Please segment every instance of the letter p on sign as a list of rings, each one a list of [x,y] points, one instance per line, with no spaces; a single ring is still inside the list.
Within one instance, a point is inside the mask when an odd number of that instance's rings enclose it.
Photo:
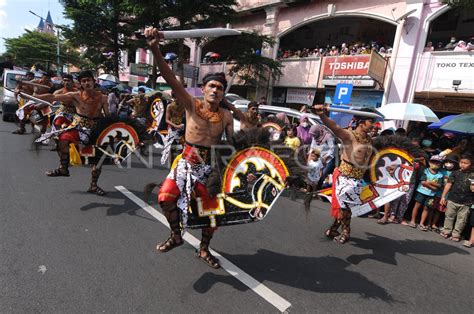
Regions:
[[[333,104],[349,104],[350,102],[353,85],[351,84],[337,84],[336,87],[335,94],[333,100]]]

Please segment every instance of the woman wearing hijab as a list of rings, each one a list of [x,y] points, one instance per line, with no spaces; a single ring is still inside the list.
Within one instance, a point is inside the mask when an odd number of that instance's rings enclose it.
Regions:
[[[297,128],[297,136],[300,140],[301,141],[301,145],[310,145],[312,141],[312,137],[310,133],[309,134],[310,127],[308,118],[305,114],[300,117],[300,124]]]
[[[320,189],[323,182],[328,175],[333,172],[335,165],[335,140],[331,133],[329,132],[327,128],[319,124],[316,124],[310,127],[309,132],[312,138],[311,149],[315,148],[319,149],[321,157],[322,162],[324,166],[321,177],[316,188]]]
[[[279,112],[281,113],[277,113],[275,117],[277,118],[275,119],[277,119],[283,123],[284,123],[285,126],[289,126],[290,124],[290,122],[287,116],[284,112]]]

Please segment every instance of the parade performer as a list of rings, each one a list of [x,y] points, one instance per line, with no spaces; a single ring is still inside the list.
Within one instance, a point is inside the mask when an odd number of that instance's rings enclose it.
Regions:
[[[132,109],[132,111],[131,118],[134,119],[138,120],[141,124],[145,126],[146,124],[146,116],[147,110],[149,106],[147,99],[145,95],[145,90],[143,87],[139,87],[138,90],[138,94],[128,101],[127,102]]]
[[[46,175],[52,177],[65,176],[69,176],[69,149],[70,143],[77,144],[80,142],[84,144],[90,144],[90,140],[91,130],[104,115],[109,116],[107,97],[95,89],[94,76],[90,70],[84,70],[79,73],[78,79],[80,86],[80,91],[63,94],[48,94],[38,95],[37,98],[50,102],[59,101],[68,106],[75,106],[76,112],[74,115],[72,124],[66,129],[59,133],[58,152],[60,159],[60,167],[46,173]],[[105,191],[100,188],[97,184],[101,171],[101,167],[94,163],[91,171],[92,177],[90,187],[87,192],[96,194],[100,196],[105,195]]]
[[[247,111],[243,115],[239,115],[240,119],[240,126],[241,130],[246,130],[251,128],[260,127],[259,104],[256,102],[251,101],[247,106]]]
[[[19,82],[15,90],[16,93],[21,92],[30,95],[48,93],[52,91],[53,85],[51,78],[52,74],[49,72],[44,73],[40,79],[30,79],[35,77],[32,72],[28,72],[26,76],[26,80]],[[30,113],[34,110],[38,110],[39,108],[37,105],[36,107],[33,101],[27,101],[24,106],[17,111],[17,115],[19,119],[19,128],[15,131],[11,133],[16,134],[23,134],[27,131],[25,127],[27,122],[28,122]],[[41,133],[45,132],[48,125],[48,119],[44,119],[41,124]]]
[[[327,108],[323,105],[315,105],[313,108],[320,117],[322,122],[342,141],[343,147],[341,162],[338,168],[334,171],[333,180],[333,190],[332,207],[335,212],[337,208],[337,213],[332,213],[335,218],[333,224],[324,234],[328,237],[333,238],[341,244],[346,243],[350,238],[351,206],[361,205],[360,195],[363,185],[363,177],[369,163],[373,150],[371,144],[370,132],[375,119],[361,116],[355,116],[357,125],[356,130],[349,130],[341,128],[334,121],[329,118]],[[337,231],[342,224],[342,234]],[[370,109],[360,111],[370,112]]]
[[[60,107],[56,110],[55,114],[55,118],[53,122],[54,129],[60,129],[62,125],[66,124],[66,126],[71,123],[76,112],[75,107],[71,106],[65,105],[61,103]],[[68,74],[64,74],[62,78],[62,82],[63,88],[55,91],[52,95],[59,95],[66,94],[72,92],[78,92],[74,85],[74,80],[72,75]]]
[[[67,106],[61,103],[59,108],[55,111],[54,115],[54,119],[51,127],[52,131],[56,131],[66,127],[72,123],[74,115],[76,112],[75,107],[71,106]],[[62,77],[62,82],[63,88],[57,90],[52,94],[57,95],[64,94],[77,91],[76,87],[74,85],[74,80],[72,75],[68,74],[64,74]],[[55,146],[50,150],[55,151],[59,150],[58,149],[58,140],[55,136]]]
[[[233,120],[229,111],[220,107],[220,103],[224,96],[224,91],[227,83],[224,76],[208,74],[203,79],[203,100],[196,99],[189,95],[177,79],[162,55],[159,48],[159,40],[164,37],[156,28],[146,28],[145,33],[151,50],[163,77],[172,88],[176,96],[178,105],[184,107],[186,112],[186,125],[185,135],[186,141],[182,158],[168,176],[159,191],[158,200],[171,228],[171,235],[166,241],[156,247],[159,252],[167,252],[174,248],[183,244],[183,240],[181,235],[180,218],[184,226],[186,226],[187,213],[192,191],[194,190],[196,194],[207,193],[205,186],[208,177],[212,170],[210,163],[211,153],[211,147],[219,142],[224,131],[229,139],[233,134]],[[209,244],[214,232],[214,228],[202,228],[202,237],[198,257],[211,267],[216,268],[220,267],[218,260],[209,252]]]
[[[184,121],[185,109],[183,106],[178,105],[174,94],[170,104],[167,106],[166,111],[165,119],[168,126],[167,130],[168,132],[164,140],[164,148],[162,154],[161,160],[161,164],[165,164],[171,150],[172,144],[176,142],[184,133],[185,127]]]

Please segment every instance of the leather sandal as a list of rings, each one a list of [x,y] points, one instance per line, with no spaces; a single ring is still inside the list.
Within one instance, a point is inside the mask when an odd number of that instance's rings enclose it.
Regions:
[[[334,242],[335,241],[341,244],[345,244],[348,240],[349,242],[349,235],[348,235],[343,232],[342,234],[334,238]]]
[[[99,196],[103,196],[106,195],[106,192],[98,186],[91,186],[87,191],[88,193],[95,194]]]
[[[199,250],[197,253],[197,257],[202,261],[208,265],[210,267],[216,269],[220,268],[220,266],[219,262],[217,258],[211,254],[209,250],[205,249],[206,250]],[[206,252],[206,255],[202,256],[201,253],[202,252]]]
[[[176,240],[174,233],[171,233],[170,237],[164,242],[158,245],[157,246],[156,248],[159,252],[164,253],[165,253],[177,247],[182,245],[184,242],[182,238],[180,236],[180,241]]]
[[[330,238],[334,238],[340,235],[340,233],[336,230],[331,229],[327,229],[324,234],[325,234],[326,237]]]
[[[21,135],[26,133],[26,130],[24,129],[18,129],[14,131],[13,130],[12,134],[19,134]]]
[[[69,177],[70,175],[68,170],[63,168],[58,168],[51,171],[46,172],[46,175],[50,177],[58,177],[60,176]]]

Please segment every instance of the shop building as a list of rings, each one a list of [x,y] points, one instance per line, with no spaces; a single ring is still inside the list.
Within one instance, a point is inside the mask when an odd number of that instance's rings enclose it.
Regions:
[[[274,105],[297,107],[304,104],[331,102],[337,83],[350,83],[354,86],[350,103],[356,107],[378,107],[388,103],[415,102],[427,105],[437,112],[472,112],[474,88],[469,69],[472,64],[473,52],[425,51],[428,42],[447,44],[451,37],[467,40],[474,35],[474,12],[460,12],[451,9],[440,0],[364,0],[358,1],[336,0],[327,1],[311,0],[238,0],[239,20],[228,27],[246,31],[255,31],[272,37],[276,43],[273,47],[264,49],[260,53],[274,59],[281,59],[283,75],[277,81],[269,80],[253,88],[244,85],[235,77],[231,91],[251,99],[258,99],[263,95]],[[191,40],[186,41],[186,56],[190,56],[185,73],[187,86],[198,86],[206,74],[212,72],[224,72],[228,74],[232,64],[206,58],[212,53],[217,53],[224,61],[228,42],[229,38],[218,38],[200,45]],[[340,49],[343,44],[347,47],[366,46],[367,50],[359,54],[350,53],[346,56],[322,56],[314,53],[303,56],[285,55],[287,51],[296,52],[336,47]],[[152,64],[152,57],[149,52],[139,50],[134,61]],[[449,66],[456,63],[457,68],[453,72]],[[460,85],[454,88],[453,81],[461,81]]]

